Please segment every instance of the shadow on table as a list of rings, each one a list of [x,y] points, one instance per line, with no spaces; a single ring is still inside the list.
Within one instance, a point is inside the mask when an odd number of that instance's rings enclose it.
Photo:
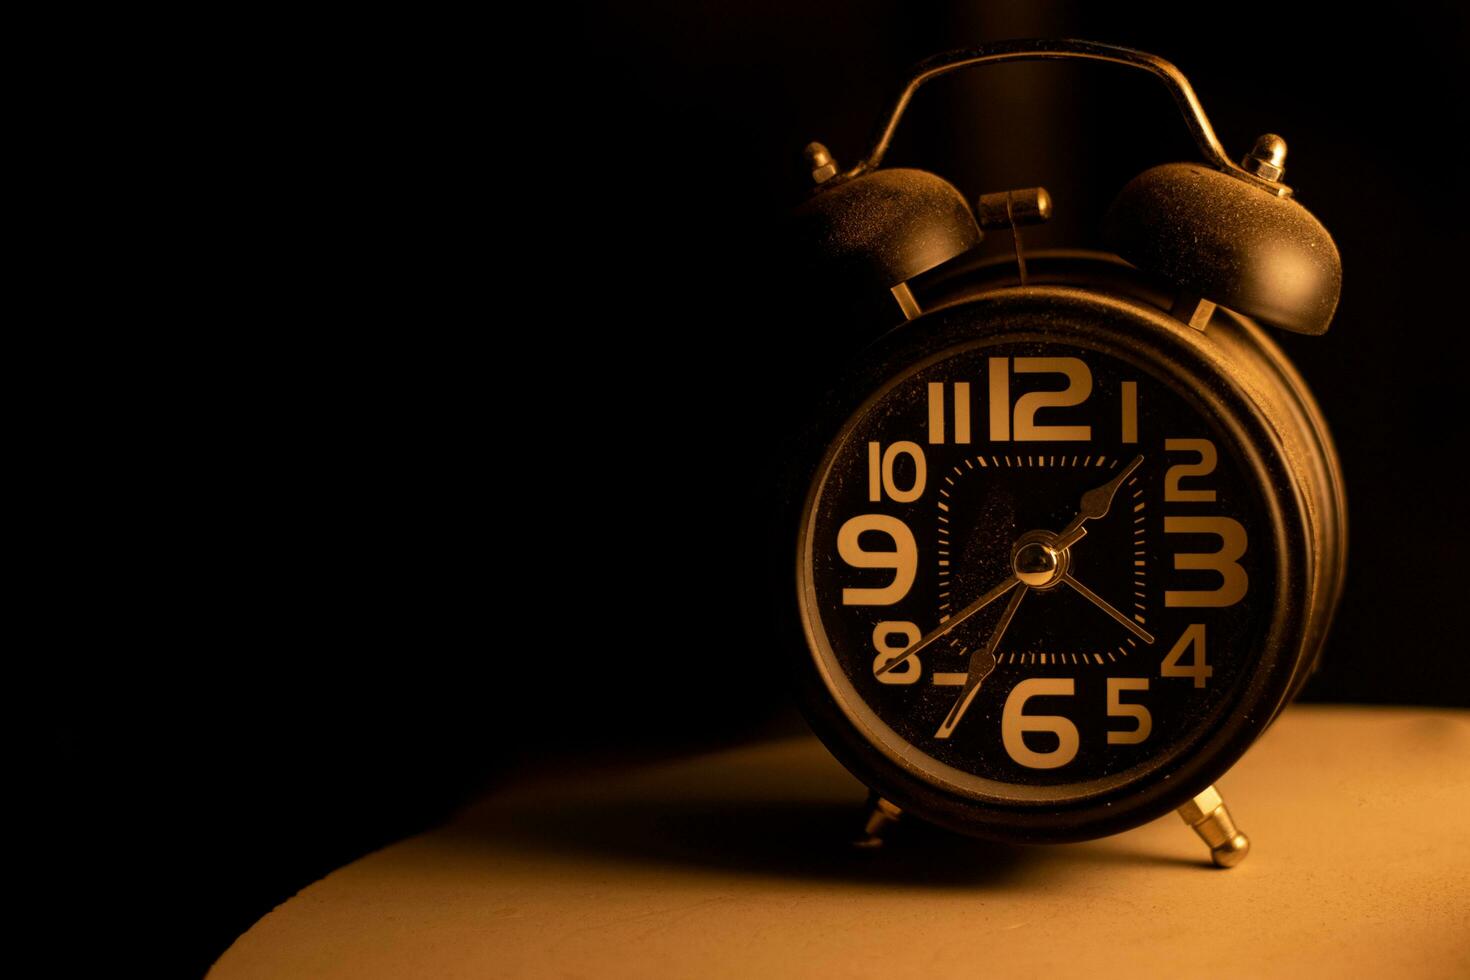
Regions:
[[[917,821],[901,823],[880,850],[855,849],[850,843],[862,822],[863,808],[854,803],[650,798],[596,804],[477,809],[435,835],[441,840],[521,853],[532,850],[646,863],[650,861],[774,877],[816,879],[889,886],[968,888],[1042,882],[1082,866],[1122,863],[1205,868],[1203,864],[1176,856],[1144,853],[1115,840],[1063,847],[1010,845],[963,837]]]

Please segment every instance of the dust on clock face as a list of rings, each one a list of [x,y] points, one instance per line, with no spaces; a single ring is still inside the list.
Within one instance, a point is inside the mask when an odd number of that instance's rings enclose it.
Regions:
[[[818,655],[843,711],[907,743],[911,762],[1009,784],[1047,786],[1085,782],[1124,772],[1197,737],[1229,702],[1262,645],[1276,591],[1262,498],[1222,428],[1145,368],[1100,351],[1059,343],[1015,342],[959,350],[892,383],[853,420],[829,461],[811,512],[802,576]]]

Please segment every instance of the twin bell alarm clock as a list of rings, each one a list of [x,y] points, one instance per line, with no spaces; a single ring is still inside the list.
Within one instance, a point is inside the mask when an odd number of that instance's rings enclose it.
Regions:
[[[1321,410],[1271,332],[1326,333],[1338,302],[1342,267],[1333,240],[1285,182],[1286,141],[1266,134],[1237,162],[1222,147],[1189,83],[1173,65],[1149,54],[1088,41],[1011,41],[938,56],[917,65],[866,157],[846,170],[818,143],[806,147],[813,188],[793,219],[802,277],[829,290],[873,297],[886,328],[826,381],[795,457],[786,526],[796,574],[782,598],[793,619],[793,672],[801,706],[822,742],[874,793],[861,844],[876,847],[901,814],[1002,842],[1061,842],[1113,834],[1177,810],[1224,867],[1242,861],[1250,845],[1213,786],[1301,688],[1320,651],[1343,585],[1346,528],[1342,475]],[[1093,60],[1151,72],[1170,89],[1202,159],[1152,167],[1123,187],[1098,232],[1108,251],[1025,251],[1023,228],[1049,219],[1054,199],[1043,187],[995,191],[971,201],[933,172],[880,166],[909,100],[928,79],[981,65],[1037,59]],[[985,233],[1010,236],[1007,254],[982,262],[974,254]]]

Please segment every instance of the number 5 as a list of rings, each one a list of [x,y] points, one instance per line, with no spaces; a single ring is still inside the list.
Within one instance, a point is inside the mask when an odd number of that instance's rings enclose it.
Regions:
[[[1123,691],[1147,691],[1149,686],[1148,678],[1108,677],[1107,682],[1107,712],[1110,717],[1131,717],[1137,721],[1134,731],[1107,731],[1107,744],[1136,744],[1144,742],[1151,732],[1152,726],[1151,714],[1144,705],[1121,702],[1120,696]]]

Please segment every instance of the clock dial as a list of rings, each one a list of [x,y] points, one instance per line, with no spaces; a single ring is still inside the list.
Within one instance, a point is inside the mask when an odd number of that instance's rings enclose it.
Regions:
[[[1277,586],[1264,499],[1225,427],[1155,367],[1077,342],[1010,340],[955,348],[893,379],[854,415],[825,459],[808,513],[801,572],[805,612],[819,668],[842,711],[886,751],[934,782],[978,796],[1045,798],[1183,752],[1236,698],[1264,641]]]

